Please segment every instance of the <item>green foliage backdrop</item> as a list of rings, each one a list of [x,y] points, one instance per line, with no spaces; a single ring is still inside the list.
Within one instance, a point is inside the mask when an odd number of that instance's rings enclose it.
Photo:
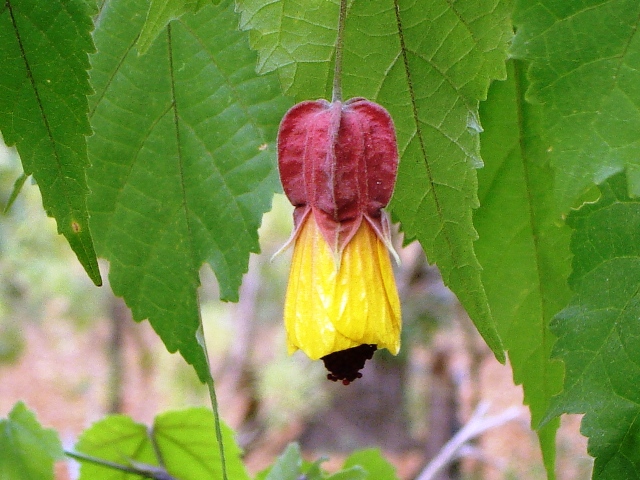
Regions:
[[[408,242],[417,238],[500,361],[506,349],[516,383],[521,383],[539,436],[549,479],[554,477],[556,417],[565,412],[587,412],[583,425],[595,463],[593,479],[640,479],[637,339],[640,335],[637,201],[640,185],[640,2],[633,0],[351,0],[345,27],[343,87],[345,96],[364,96],[382,104],[394,118],[401,158],[398,182],[390,210]],[[205,381],[210,371],[196,336],[200,323],[197,292],[201,265],[208,262],[218,278],[222,300],[235,301],[250,253],[258,251],[257,228],[278,187],[274,151],[278,121],[293,101],[330,96],[339,4],[332,0],[241,0],[218,3],[202,0],[108,0],[96,5],[90,0],[6,0],[0,7],[0,129],[6,143],[17,147],[26,175],[33,175],[43,195],[43,204],[95,283],[101,283],[95,252],[110,262],[109,280],[114,292],[124,298],[138,321],[148,318],[171,352],[178,350]]]

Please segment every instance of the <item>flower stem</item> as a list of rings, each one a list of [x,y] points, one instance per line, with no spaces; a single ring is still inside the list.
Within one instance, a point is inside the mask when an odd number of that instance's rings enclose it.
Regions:
[[[335,49],[335,61],[334,68],[333,87],[332,102],[341,101],[342,99],[342,86],[341,82],[342,78],[342,59],[344,35],[344,27],[347,11],[347,0],[340,0],[340,6],[338,24],[338,28]]]

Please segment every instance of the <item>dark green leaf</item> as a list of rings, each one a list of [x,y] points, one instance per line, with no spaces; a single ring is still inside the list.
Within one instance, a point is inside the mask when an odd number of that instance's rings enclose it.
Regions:
[[[215,434],[213,413],[205,408],[193,408],[181,411],[167,412],[156,417],[153,428],[149,429],[127,417],[122,415],[110,416],[96,423],[83,433],[76,446],[77,451],[105,460],[126,465],[136,465],[140,463],[157,467],[162,465],[154,449],[153,441],[166,470],[171,475],[182,480],[199,480],[205,478],[222,478],[221,460]],[[235,443],[232,429],[222,424],[223,439],[228,478],[241,480],[249,478],[240,459],[241,452]],[[128,474],[102,466],[83,462],[81,468],[81,480],[139,480],[139,475]]]
[[[627,181],[621,173],[601,186],[602,196],[598,203],[588,204],[569,216],[568,222],[575,230],[572,237],[571,248],[574,255],[571,285],[575,294],[569,305],[556,316],[551,327],[558,338],[553,355],[564,360],[566,368],[564,391],[553,400],[547,419],[563,413],[586,413],[582,425],[582,432],[589,437],[589,453],[596,458],[593,479],[640,479],[640,451],[637,447],[640,441],[640,391],[637,386],[640,375],[640,283],[640,202],[630,199],[627,194]]]
[[[551,319],[569,300],[570,292],[566,282],[570,271],[569,228],[558,226],[554,196],[554,173],[551,168],[541,125],[540,107],[526,103],[523,95],[526,90],[525,67],[522,62],[511,62],[509,81],[493,83],[487,102],[481,104],[481,118],[486,131],[481,135],[482,151],[485,167],[478,172],[480,207],[475,213],[474,221],[480,237],[476,244],[476,251],[483,270],[482,276],[493,314],[513,368],[515,384],[523,384],[525,402],[530,406],[533,426],[538,425],[549,406],[551,397],[561,391],[563,374],[561,363],[549,358],[555,338],[548,329]],[[539,436],[549,479],[554,478],[555,434],[558,421],[541,429]]]
[[[45,210],[57,221],[58,231],[64,235],[93,282],[100,286],[101,279],[89,226],[86,199],[88,194],[86,171],[88,167],[86,137],[92,133],[87,117],[88,107],[86,96],[91,93],[87,70],[89,66],[88,53],[95,50],[91,37],[93,8],[83,0],[60,1],[14,0],[3,2],[4,7],[0,12],[0,56],[2,63],[0,74],[0,129],[8,146],[16,145],[21,158],[25,174],[34,176],[41,191]]]
[[[442,0],[373,0],[351,3],[346,21],[343,72],[344,97],[363,96],[378,102],[388,109],[395,122],[401,159],[398,180],[391,209],[395,219],[400,220],[407,242],[418,238],[432,262],[437,263],[445,281],[457,295],[497,357],[503,359],[502,347],[494,326],[481,278],[481,269],[475,257],[473,243],[477,235],[472,224],[472,208],[478,207],[476,169],[480,165],[478,103],[485,98],[491,78],[504,78],[507,43],[511,39],[510,1],[468,0],[453,2]],[[336,36],[338,3],[307,0],[277,0],[267,4],[254,0],[240,0],[239,5],[242,14],[241,27],[251,30],[251,45],[260,52],[259,71],[277,69],[284,87],[301,99],[328,96],[331,82],[332,54]]]
[[[92,77],[97,93],[92,102],[92,120],[96,134],[89,140],[89,151],[93,166],[90,170],[92,226],[99,253],[110,261],[110,283],[115,293],[124,298],[138,321],[148,318],[171,352],[179,350],[204,382],[209,374],[206,360],[196,339],[199,320],[197,291],[201,264],[208,261],[217,275],[222,299],[236,301],[243,273],[247,270],[249,253],[259,251],[257,229],[278,185],[273,148],[279,119],[289,104],[281,95],[274,76],[257,77],[254,72],[255,58],[243,33],[235,31],[236,19],[230,0],[217,7],[209,6],[170,24],[143,57],[133,49],[148,6],[144,0],[113,0],[104,6],[94,38],[99,51],[93,58]]]
[[[54,430],[42,428],[31,411],[29,411],[23,403],[19,402],[14,406],[7,419],[0,419],[0,478],[10,480],[53,480],[54,476],[53,464],[55,460],[61,460],[64,455],[58,435]]]
[[[556,0],[518,0],[514,18],[518,29],[513,46],[513,55],[532,61],[529,76],[532,82],[528,95],[531,100],[544,104],[545,122],[553,164],[557,169],[556,190],[560,209],[566,213],[591,187],[617,172],[626,170],[630,195],[640,195],[640,71],[640,36],[637,32],[640,21],[640,3],[636,0],[600,0],[560,2]]]

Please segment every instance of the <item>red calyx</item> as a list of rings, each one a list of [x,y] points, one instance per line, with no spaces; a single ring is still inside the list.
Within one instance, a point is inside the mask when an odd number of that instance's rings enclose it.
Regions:
[[[335,253],[340,254],[356,232],[364,216],[382,239],[388,238],[388,225],[380,210],[390,202],[396,180],[398,157],[395,131],[391,117],[385,109],[379,105],[362,98],[353,98],[344,103],[338,101],[333,103],[323,100],[302,102],[291,108],[281,122],[278,137],[278,161],[280,176],[285,193],[295,207],[294,220],[296,230],[308,213],[313,212],[324,237]]]

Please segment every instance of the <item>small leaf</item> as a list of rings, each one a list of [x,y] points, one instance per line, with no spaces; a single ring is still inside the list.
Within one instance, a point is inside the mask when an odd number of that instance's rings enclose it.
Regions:
[[[640,22],[640,3],[636,0],[597,0],[586,2],[559,2],[555,0],[518,0],[513,18],[517,28],[512,50],[514,57],[531,60],[529,75],[532,83],[527,95],[530,100],[543,104],[544,116],[552,162],[557,171],[556,194],[561,211],[566,212],[578,202],[589,189],[617,172],[626,170],[629,194],[640,196],[640,103],[640,37],[637,32]]]
[[[94,424],[82,434],[76,446],[77,451],[105,460],[129,466],[140,463],[152,466],[160,467],[162,462],[167,472],[171,475],[182,480],[198,480],[204,478],[221,478],[222,464],[215,435],[213,414],[207,408],[192,408],[187,410],[162,413],[156,418],[152,430],[135,422],[130,418],[122,415],[110,416]],[[241,452],[233,439],[233,431],[223,423],[222,429],[228,478],[241,480],[249,478],[240,459]],[[139,478],[139,476],[110,469],[104,466],[82,462],[80,480],[107,480],[111,479],[132,480]],[[156,443],[160,459],[156,455],[152,441]]]
[[[62,459],[64,455],[58,435],[54,430],[42,428],[31,411],[29,411],[23,403],[19,402],[13,408],[6,419],[0,419],[0,478],[10,480],[54,480],[53,461]]]
[[[297,480],[302,471],[302,459],[299,445],[296,443],[290,443],[285,450],[278,458],[267,474],[264,480]]]
[[[365,478],[372,480],[398,480],[395,467],[388,462],[382,455],[379,449],[375,448],[359,450],[352,453],[345,461],[342,469],[346,469],[358,466],[362,467],[368,474]]]
[[[611,479],[640,480],[640,452],[637,447],[640,440],[640,393],[637,381],[640,375],[640,286],[640,202],[627,196],[627,179],[621,173],[600,186],[602,196],[598,202],[586,205],[568,217],[568,223],[574,230],[570,248],[574,254],[571,286],[575,294],[569,305],[556,316],[551,326],[558,339],[553,351],[555,356],[565,361],[566,371],[563,392],[554,399],[547,415],[547,420],[563,413],[584,413],[581,432],[590,437],[588,451],[595,459],[593,478],[597,480]]]
[[[92,212],[91,224],[99,254],[110,261],[110,283],[115,293],[124,298],[137,322],[148,318],[170,352],[178,351],[194,367],[202,381],[208,380],[208,365],[195,336],[200,323],[197,292],[200,266],[208,261],[217,276],[222,300],[237,301],[240,282],[248,267],[249,253],[259,251],[257,230],[278,186],[273,146],[279,121],[290,102],[282,97],[274,75],[259,77],[254,72],[256,56],[249,48],[246,35],[235,30],[236,18],[231,0],[217,7],[209,6],[170,23],[144,56],[138,56],[133,49],[148,6],[146,0],[113,0],[104,5],[95,37],[98,52],[93,58],[92,78],[97,92],[91,100],[94,135],[89,140],[89,151],[93,166],[89,171],[92,194],[88,202]]]
[[[3,2],[4,7],[0,12],[0,56],[2,63],[0,78],[0,129],[8,146],[16,145],[26,175],[33,175],[40,189],[46,213],[56,219],[59,233],[64,235],[95,285],[101,285],[101,279],[88,222],[86,170],[88,166],[86,137],[92,133],[87,116],[88,110],[87,95],[91,93],[87,70],[89,66],[88,53],[95,51],[91,36],[93,6],[83,0],[60,1],[21,0]]]
[[[374,477],[369,475],[366,470],[359,466],[354,466],[347,469],[342,470],[331,475],[326,480],[363,480]],[[377,480],[378,478],[377,474],[373,474]]]

